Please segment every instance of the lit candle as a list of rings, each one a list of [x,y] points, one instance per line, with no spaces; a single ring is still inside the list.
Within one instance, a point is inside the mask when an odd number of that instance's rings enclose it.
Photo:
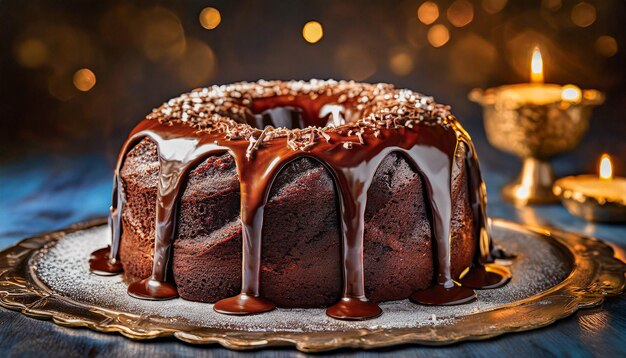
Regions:
[[[561,197],[566,208],[573,214],[588,220],[593,221],[613,222],[626,221],[626,178],[614,177],[611,160],[608,154],[603,154],[600,161],[599,170],[599,175],[581,175],[568,177],[557,180],[554,187],[554,193]]]
[[[533,48],[530,64],[530,83],[517,84],[506,86],[502,86],[496,95],[501,97],[501,100],[510,102],[516,104],[527,104],[542,105],[560,102],[566,106],[580,103],[582,99],[582,92],[579,87],[571,84],[566,85],[548,84],[544,83],[543,61],[541,53],[538,47]]]
[[[568,151],[576,147],[587,130],[592,107],[601,104],[605,98],[601,92],[594,90],[581,90],[578,86],[571,84],[563,85],[544,83],[544,63],[540,49],[535,47],[529,57],[530,82],[501,86],[484,90],[476,89],[470,92],[469,98],[483,106],[485,130],[489,141],[494,147],[522,158],[523,162],[521,172],[516,180],[506,185],[502,190],[502,194],[505,199],[517,205],[540,204],[558,202],[558,198],[553,193],[554,174],[548,159],[557,154]]]

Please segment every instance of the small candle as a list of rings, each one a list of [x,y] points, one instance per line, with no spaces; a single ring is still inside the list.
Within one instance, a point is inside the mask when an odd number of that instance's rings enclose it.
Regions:
[[[557,180],[554,187],[554,193],[562,198],[564,204],[571,213],[591,221],[617,222],[622,221],[626,221],[626,178],[618,177],[614,177],[611,160],[609,154],[603,154],[600,161],[599,170],[599,175],[580,175],[567,177]]]

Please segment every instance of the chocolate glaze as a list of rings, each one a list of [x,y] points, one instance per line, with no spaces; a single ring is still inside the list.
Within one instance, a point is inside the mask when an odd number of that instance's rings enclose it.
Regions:
[[[474,265],[461,275],[460,282],[463,286],[476,289],[491,289],[501,287],[510,281],[511,277],[511,272],[505,267],[494,264],[488,263],[481,265]]]
[[[123,272],[123,268],[121,262],[118,260],[111,260],[109,256],[111,251],[111,247],[110,246],[97,250],[92,253],[89,262],[90,270],[96,274],[104,276],[115,275]]]
[[[454,282],[449,287],[439,284],[435,284],[428,288],[414,293],[409,298],[412,302],[424,305],[455,305],[468,303],[474,301],[477,297],[476,293],[470,288],[464,287],[455,282]]]
[[[226,314],[252,314],[272,310],[274,305],[261,297],[260,278],[263,214],[273,180],[285,165],[301,157],[309,157],[322,163],[334,177],[338,189],[342,240],[343,298],[326,311],[329,316],[340,319],[366,319],[378,316],[382,311],[375,303],[368,301],[365,292],[363,261],[364,214],[367,203],[367,192],[375,172],[382,160],[392,152],[400,152],[417,169],[424,181],[432,218],[437,273],[433,287],[415,293],[410,299],[423,304],[459,304],[475,299],[474,291],[453,281],[450,268],[451,176],[454,156],[460,143],[468,146],[466,161],[469,171],[470,199],[476,228],[474,233],[480,243],[475,265],[479,267],[492,260],[487,218],[485,214],[485,191],[473,146],[468,135],[445,109],[435,106],[431,100],[408,91],[399,91],[389,87],[341,83],[314,93],[302,93],[291,84],[291,94],[279,86],[272,87],[273,95],[242,96],[238,88],[225,94],[218,91],[226,101],[207,103],[190,96],[190,102],[212,106],[207,113],[229,113],[229,118],[207,119],[207,123],[219,125],[218,130],[203,130],[204,121],[191,125],[182,120],[168,120],[172,109],[165,105],[156,116],[150,116],[133,130],[120,154],[115,172],[113,198],[111,213],[112,241],[108,265],[89,261],[93,272],[112,272],[117,269],[124,195],[119,175],[125,156],[135,143],[147,137],[157,144],[160,164],[157,199],[155,250],[151,277],[129,285],[129,294],[143,299],[164,299],[176,297],[176,288],[168,277],[172,244],[176,228],[176,208],[189,171],[208,156],[228,152],[236,162],[240,185],[242,236],[242,294],[215,303],[214,310]],[[329,129],[321,127],[330,120],[322,113],[331,113],[333,124],[339,119],[348,124]],[[272,125],[289,127],[316,126],[303,130],[275,129]],[[350,118],[353,110],[360,119],[369,112],[368,120]],[[254,84],[243,84],[242,88],[259,90]],[[257,130],[241,122],[265,127]],[[491,270],[490,274],[498,275],[502,270]],[[265,83],[258,83],[262,90],[267,90]],[[197,117],[207,117],[201,110]],[[361,104],[370,100],[369,108]]]
[[[256,296],[244,293],[219,301],[214,306],[214,310],[219,313],[234,315],[240,315],[255,314],[270,311],[274,309],[275,305],[271,302],[261,297]]]

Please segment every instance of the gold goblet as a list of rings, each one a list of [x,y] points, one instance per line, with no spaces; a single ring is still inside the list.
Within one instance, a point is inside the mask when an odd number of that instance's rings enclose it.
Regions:
[[[517,205],[556,203],[558,199],[553,193],[554,174],[549,159],[558,154],[571,150],[577,146],[588,128],[592,107],[603,103],[605,95],[595,90],[582,90],[572,85],[561,86],[553,84],[530,83],[502,86],[485,90],[475,89],[470,92],[469,99],[483,106],[485,128],[488,140],[494,147],[520,157],[523,162],[522,169],[517,179],[502,189],[502,194],[505,199]]]

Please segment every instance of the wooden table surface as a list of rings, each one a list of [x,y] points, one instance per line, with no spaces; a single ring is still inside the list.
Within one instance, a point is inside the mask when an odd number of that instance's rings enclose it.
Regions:
[[[112,160],[101,155],[87,155],[73,156],[47,155],[0,163],[0,250],[23,238],[43,232],[62,228],[76,222],[106,214],[109,202]],[[356,356],[369,356],[375,354],[390,356],[486,356],[490,357],[509,356],[596,356],[609,357],[626,356],[626,301],[623,296],[609,299],[600,307],[581,311],[548,327],[532,331],[506,335],[485,341],[467,342],[446,347],[428,347],[412,345],[373,351],[358,351],[344,350],[328,354]],[[98,333],[85,329],[71,329],[58,326],[48,321],[42,321],[26,317],[16,312],[0,309],[0,356],[29,356],[33,355],[126,357],[131,356],[233,356],[239,354],[216,345],[200,347],[188,345],[172,339],[141,342],[132,341],[119,335]],[[490,216],[536,225],[546,225],[600,238],[612,244],[623,261],[626,244],[626,225],[593,225],[571,216],[559,205],[540,207],[516,208],[501,201],[498,192],[500,187],[514,176],[518,167],[518,162],[492,149],[479,138],[477,143],[488,187]],[[303,355],[292,348],[249,351],[245,355],[282,357]],[[577,169],[576,160],[570,157],[556,162],[556,171],[567,175]]]

